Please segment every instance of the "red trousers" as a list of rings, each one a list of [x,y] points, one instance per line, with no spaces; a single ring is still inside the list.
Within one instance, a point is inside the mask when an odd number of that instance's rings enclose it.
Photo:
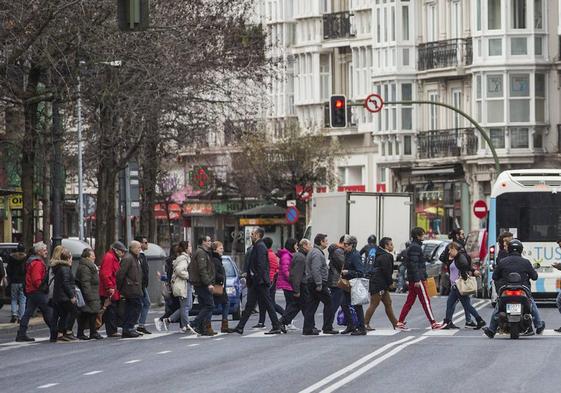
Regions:
[[[421,287],[416,287],[415,282],[411,281],[408,284],[408,295],[405,303],[400,313],[399,322],[404,322],[404,321],[412,307],[418,297],[426,315],[431,324],[435,322],[435,319],[432,310],[429,296],[428,295],[426,287],[426,281],[421,281]]]

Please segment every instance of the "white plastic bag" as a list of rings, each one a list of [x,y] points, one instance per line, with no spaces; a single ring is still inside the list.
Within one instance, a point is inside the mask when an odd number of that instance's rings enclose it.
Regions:
[[[365,278],[356,278],[350,280],[351,290],[351,305],[361,305],[370,303],[369,284],[369,280]]]

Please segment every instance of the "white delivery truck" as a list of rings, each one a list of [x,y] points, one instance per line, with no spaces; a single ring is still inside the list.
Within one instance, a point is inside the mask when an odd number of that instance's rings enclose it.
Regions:
[[[413,216],[414,212],[413,194],[407,193],[375,193],[339,192],[314,194],[310,202],[311,218],[305,236],[312,241],[317,233],[327,233],[330,244],[337,242],[342,235],[349,234],[357,237],[359,249],[366,244],[368,236],[374,234],[379,241],[382,237],[392,237],[396,253],[405,248],[405,244],[409,239],[409,234],[414,222]]]

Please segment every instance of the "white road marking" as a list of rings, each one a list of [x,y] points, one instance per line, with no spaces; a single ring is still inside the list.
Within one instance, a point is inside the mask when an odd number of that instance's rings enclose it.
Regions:
[[[141,360],[139,359],[134,359],[129,361],[123,362],[126,364],[131,364],[141,362]]]
[[[193,334],[190,334],[180,338],[181,339],[191,339],[189,340],[198,339],[208,339],[217,338],[221,336],[226,335],[226,333],[219,333],[213,336],[205,336]]]
[[[561,338],[561,333],[554,331],[556,330],[551,329],[547,329],[541,334],[544,336],[555,336]]]
[[[225,339],[222,337],[220,338],[216,338],[212,340],[214,341],[220,341]]]
[[[165,354],[173,352],[170,350],[165,350],[165,351],[158,352],[157,354]]]
[[[369,370],[381,363],[387,359],[394,356],[400,352],[404,349],[409,346],[417,343],[426,339],[426,337],[420,337],[410,341],[402,344],[392,350],[355,371],[351,374],[325,389],[320,392],[323,393],[330,393],[336,390],[361,376]]]
[[[427,332],[422,335],[424,336],[452,336],[456,334],[461,330],[457,329],[452,329],[450,330],[432,330]]]
[[[188,347],[193,347],[201,345],[199,344],[192,344],[188,345]]]
[[[103,372],[104,371],[99,370],[95,370],[95,371],[88,372],[83,374],[85,376],[87,376],[99,374]]]
[[[45,389],[59,385],[59,383],[51,383],[43,385],[42,385],[36,388],[39,389]]]
[[[400,333],[400,330],[390,329],[377,329],[373,331],[368,331],[367,334],[369,336],[392,336],[397,334]]]
[[[453,323],[456,324],[465,319],[465,313],[462,306],[461,311],[460,311],[453,316]],[[489,304],[491,300],[485,300],[485,299],[480,301],[473,304],[474,310],[478,311]],[[457,319],[456,316],[457,314],[461,314],[460,315]],[[461,308],[461,303],[457,302],[460,306]]]
[[[280,334],[278,335],[266,335],[264,330],[259,332],[253,333],[246,335],[241,336],[244,338],[268,338],[276,336],[280,336]]]
[[[367,355],[359,359],[348,366],[336,372],[321,380],[315,384],[299,392],[302,393],[311,393],[337,379],[343,375],[359,367],[373,358],[383,353],[393,347],[402,344],[406,343],[414,339],[414,336],[409,336],[400,340],[390,343]]]

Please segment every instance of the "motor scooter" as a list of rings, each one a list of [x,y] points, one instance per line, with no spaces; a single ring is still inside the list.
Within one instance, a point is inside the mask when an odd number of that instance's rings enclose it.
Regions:
[[[523,285],[520,274],[515,272],[509,274],[507,280],[507,284],[501,287],[499,291],[499,295],[497,300],[499,308],[498,318],[499,326],[499,330],[506,334],[510,334],[510,339],[518,339],[521,335],[532,335],[533,333],[531,310],[531,293],[530,289]]]

